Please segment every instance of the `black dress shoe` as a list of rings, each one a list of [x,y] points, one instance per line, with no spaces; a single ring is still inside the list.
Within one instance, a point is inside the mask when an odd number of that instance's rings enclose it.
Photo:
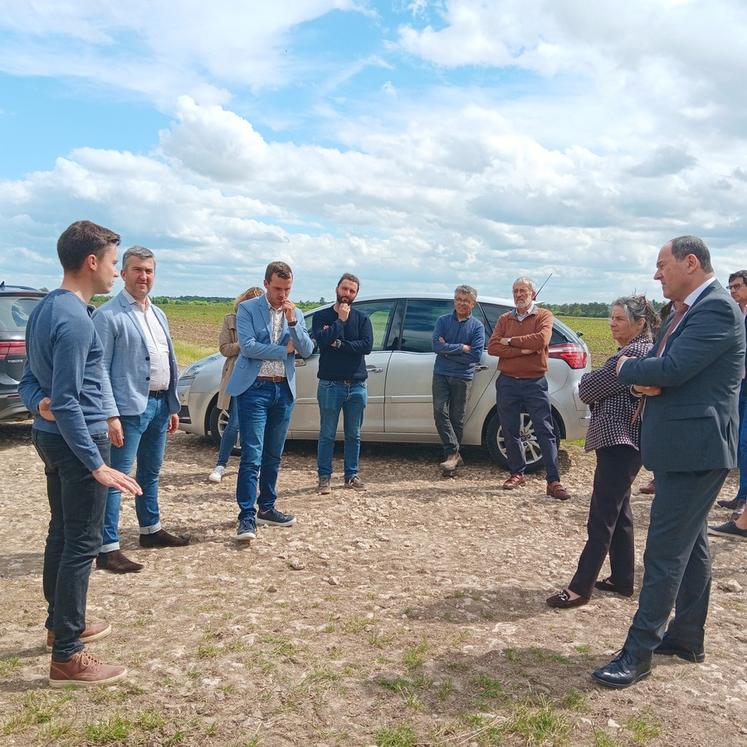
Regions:
[[[627,597],[632,596],[634,592],[633,588],[622,588],[616,585],[611,580],[611,576],[603,580],[595,582],[594,587],[602,591],[616,593],[622,596]]]
[[[140,534],[139,541],[140,546],[149,548],[160,547],[180,547],[188,545],[190,541],[190,537],[182,537],[173,535],[160,528],[157,532],[149,534]]]
[[[745,506],[746,500],[736,498],[731,500],[721,500],[717,501],[717,505],[722,508],[730,510],[736,510],[743,509]]]
[[[592,672],[592,676],[597,683],[606,687],[620,689],[628,687],[651,674],[651,659],[640,659],[623,648],[615,658],[606,665]]]
[[[584,605],[589,602],[589,598],[581,596],[572,599],[567,589],[564,589],[559,592],[549,597],[546,601],[547,605],[554,608],[567,609]]]
[[[666,636],[655,650],[652,653],[659,655],[676,656],[691,663],[702,663],[705,659],[705,652],[701,649],[697,650],[684,647],[679,645]]]

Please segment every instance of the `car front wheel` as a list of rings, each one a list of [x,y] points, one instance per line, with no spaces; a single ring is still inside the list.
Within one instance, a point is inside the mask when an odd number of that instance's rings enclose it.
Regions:
[[[531,419],[527,413],[521,413],[520,432],[521,445],[527,472],[534,472],[540,469],[544,464],[542,452]],[[508,458],[505,441],[496,410],[491,415],[486,428],[486,445],[492,458],[504,469],[508,469]],[[558,423],[553,419],[556,434],[561,432]]]

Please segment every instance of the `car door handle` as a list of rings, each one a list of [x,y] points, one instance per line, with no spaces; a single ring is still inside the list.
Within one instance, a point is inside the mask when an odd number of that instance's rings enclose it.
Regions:
[[[475,370],[478,371],[488,370],[489,366],[485,364],[479,364],[481,365],[477,365]]]
[[[373,373],[381,373],[383,372],[383,368],[377,367],[373,365],[367,365],[366,368],[367,371]]]

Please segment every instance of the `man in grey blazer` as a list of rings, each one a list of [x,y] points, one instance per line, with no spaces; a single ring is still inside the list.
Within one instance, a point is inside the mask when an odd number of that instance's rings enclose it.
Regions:
[[[661,330],[650,354],[640,359],[619,358],[618,379],[645,396],[641,433],[641,450],[644,465],[655,474],[656,487],[644,557],[644,577],[637,610],[622,650],[611,662],[593,672],[594,679],[601,685],[620,689],[631,685],[650,674],[652,654],[675,656],[693,662],[704,661],[704,627],[707,615],[711,580],[711,566],[706,521],[710,509],[736,459],[738,436],[738,399],[745,358],[745,331],[740,310],[715,278],[708,249],[700,238],[686,236],[673,239],[660,249],[654,278],[661,281],[663,296],[675,302],[675,310]]]
[[[112,443],[111,458],[113,466],[127,475],[137,460],[137,479],[143,491],[135,503],[140,530],[139,544],[143,547],[174,547],[188,544],[188,539],[170,534],[161,528],[158,500],[158,485],[166,443],[166,434],[174,432],[178,426],[179,403],[176,392],[178,370],[166,316],[148,299],[155,277],[155,259],[152,250],[134,245],[124,253],[121,273],[125,288],[95,312],[93,321],[104,348],[103,366],[110,379],[119,417],[110,421],[109,432]],[[115,573],[139,572],[144,565],[130,560],[120,550],[119,533],[120,491],[113,487],[108,491],[102,546],[96,561],[97,567]]]
[[[305,327],[303,314],[289,298],[293,277],[291,269],[286,263],[277,261],[267,265],[264,283],[266,294],[243,302],[238,307],[236,324],[240,353],[226,391],[235,398],[239,418],[241,453],[236,494],[239,510],[236,540],[245,542],[256,538],[256,524],[289,526],[295,523],[295,518],[276,509],[276,485],[282,453],[295,399],[295,353],[305,358],[311,355],[314,345]]]

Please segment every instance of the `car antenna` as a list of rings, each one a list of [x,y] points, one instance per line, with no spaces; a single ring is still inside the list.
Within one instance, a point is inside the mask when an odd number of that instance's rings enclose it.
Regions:
[[[535,299],[539,294],[553,275],[553,272],[550,272],[550,273],[535,294]]]

